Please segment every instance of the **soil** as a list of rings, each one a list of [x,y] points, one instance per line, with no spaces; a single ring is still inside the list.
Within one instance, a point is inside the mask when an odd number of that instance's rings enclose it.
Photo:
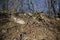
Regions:
[[[16,16],[16,15],[11,15],[11,17],[10,18],[7,18],[5,17],[5,18],[4,17],[3,18],[0,18],[0,40],[60,40],[60,20],[57,20],[54,18],[53,17],[50,17],[48,15],[44,15],[44,14],[32,14],[32,15],[29,15],[29,14],[20,14]],[[19,23],[14,22],[13,17],[17,18],[17,19],[20,19],[23,20],[25,23],[24,24],[19,24]],[[4,16],[4,15],[3,15]],[[4,19],[3,19],[4,18]]]

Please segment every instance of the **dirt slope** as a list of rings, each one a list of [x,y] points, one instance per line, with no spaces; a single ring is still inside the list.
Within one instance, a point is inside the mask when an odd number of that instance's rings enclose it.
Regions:
[[[3,23],[3,22],[4,21],[7,21],[5,20],[1,21],[1,20],[0,21],[1,23],[0,24],[4,25],[1,25],[0,26],[0,40],[60,40],[60,20],[55,19],[57,20],[54,19],[54,18],[47,16],[49,15],[41,14],[21,14],[17,16],[16,15],[12,15],[11,18],[6,19],[9,20],[8,22],[4,23],[4,24]],[[1,19],[3,19],[1,18],[0,18]],[[21,20],[22,20],[22,21],[21,22]],[[23,23],[23,21],[24,21],[24,22]],[[20,23],[19,24],[19,22],[20,22]]]

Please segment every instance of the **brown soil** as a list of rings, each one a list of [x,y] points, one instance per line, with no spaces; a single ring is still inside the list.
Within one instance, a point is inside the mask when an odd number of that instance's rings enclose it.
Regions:
[[[35,16],[36,15],[31,16],[27,15],[26,16],[22,14],[23,15],[18,16],[14,16],[16,17],[24,20],[25,22],[25,24],[20,24],[13,22],[15,21],[11,21],[12,19],[10,21],[10,18],[6,19],[8,20],[3,19],[2,21],[0,20],[0,36],[0,40],[60,40],[60,20],[58,20],[58,21],[53,18],[51,18],[46,15],[43,17],[46,17],[42,19],[42,18],[39,16],[43,14],[38,15],[40,14],[38,14]],[[37,17],[35,19],[32,17]],[[1,19],[3,18],[0,18]],[[1,24],[2,24],[2,25],[1,26]]]

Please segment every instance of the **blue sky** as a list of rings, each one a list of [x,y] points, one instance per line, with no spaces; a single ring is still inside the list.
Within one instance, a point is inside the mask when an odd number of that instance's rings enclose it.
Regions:
[[[34,4],[34,10],[36,10],[36,3],[38,3],[38,9],[39,11],[47,11],[47,5],[46,4],[47,4],[47,1],[45,2],[45,0],[32,0]],[[12,2],[8,2],[8,8],[11,9],[12,6],[13,6],[14,3],[14,0],[12,0]],[[19,2],[20,0],[18,0],[18,3],[15,5],[17,9],[18,12],[20,7],[19,5],[21,4]],[[26,7],[27,5],[25,3],[26,3],[26,1],[24,1],[24,6],[23,9],[24,9],[24,11],[28,11],[26,10],[27,7]],[[1,2],[2,0],[0,0],[0,10],[1,10]],[[56,9],[58,9],[58,5],[56,5]],[[46,3],[46,4],[45,3]]]

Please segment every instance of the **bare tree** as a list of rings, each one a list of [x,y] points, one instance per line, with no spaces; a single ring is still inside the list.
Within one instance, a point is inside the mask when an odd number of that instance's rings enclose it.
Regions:
[[[58,12],[58,16],[60,19],[60,0],[58,0],[58,4],[59,8]]]
[[[56,1],[55,0],[51,0],[51,5],[53,13],[55,16],[56,18],[56,15],[55,4]]]
[[[59,12],[60,10],[60,0],[58,0],[59,4],[58,3],[59,7]]]
[[[32,5],[32,12],[34,12],[34,4],[32,0],[30,0],[30,4]]]
[[[31,12],[30,1],[31,0],[26,0],[27,7],[27,11]]]
[[[48,0],[48,12],[50,15],[54,15],[55,18],[56,16],[55,4],[56,0]]]
[[[22,12],[23,12],[23,10],[24,0],[20,0],[20,6],[19,11]]]
[[[10,5],[8,6],[10,6],[9,11],[9,13],[13,14],[13,13],[17,12],[17,8],[18,0],[9,0]]]
[[[51,13],[51,4],[50,0],[47,0],[48,4],[48,12],[50,16]]]
[[[6,0],[2,0],[2,9],[4,13],[6,10]]]
[[[38,2],[36,2],[36,12],[38,12]]]
[[[34,4],[32,0],[28,0],[26,1],[27,7],[27,11],[32,12],[34,12]]]

